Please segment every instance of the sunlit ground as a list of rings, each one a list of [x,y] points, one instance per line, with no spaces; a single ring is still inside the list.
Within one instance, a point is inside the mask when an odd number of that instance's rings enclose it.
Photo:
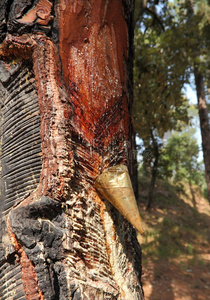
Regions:
[[[140,187],[140,202],[141,213],[146,231],[140,242],[141,242],[143,255],[143,274],[142,278],[145,296],[145,300],[178,300],[182,299],[189,300],[205,300],[210,299],[210,206],[197,187],[193,187],[194,201],[190,190],[186,184],[183,191],[178,191],[174,186],[167,184],[157,183],[153,208],[149,213],[145,211],[145,203],[147,192],[144,182]]]

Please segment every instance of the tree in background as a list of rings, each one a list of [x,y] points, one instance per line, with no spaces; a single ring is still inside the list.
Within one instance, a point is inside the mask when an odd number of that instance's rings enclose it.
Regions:
[[[150,12],[154,12],[154,5],[152,4],[136,23],[135,36],[135,50],[134,73],[134,112],[133,112],[135,128],[137,132],[137,136],[143,139],[145,148],[150,150],[152,154],[151,165],[151,179],[147,207],[149,209],[152,202],[152,196],[158,169],[160,153],[163,143],[164,134],[173,129],[179,129],[181,124],[189,122],[187,113],[188,103],[182,92],[183,86],[188,80],[189,74],[185,71],[188,67],[188,62],[185,57],[186,53],[183,54],[181,43],[173,39],[175,32],[169,27],[170,23],[170,19],[168,15],[161,14],[161,22],[156,14]],[[150,5],[149,1],[146,5]]]
[[[192,42],[192,60],[197,96],[198,109],[199,113],[201,134],[202,138],[202,144],[206,178],[208,199],[210,202],[210,124],[208,114],[208,108],[206,98],[206,93],[208,85],[209,68],[210,58],[209,54],[210,44],[210,4],[206,1],[199,1],[194,4],[192,0],[186,1],[187,9],[187,25]]]
[[[199,147],[195,138],[191,136],[188,132],[176,132],[168,139],[161,158],[161,165],[162,169],[159,170],[161,175],[171,179],[175,184],[180,184],[184,181],[189,183],[190,187],[192,187],[192,184],[203,185],[203,179],[204,179],[203,175],[202,164],[198,162],[199,152]]]
[[[136,14],[135,44],[134,85],[135,104],[134,119],[137,136],[144,140],[144,147],[150,147],[153,157],[151,160],[151,173],[152,175],[150,188],[154,187],[154,177],[160,156],[161,148],[164,143],[164,134],[168,131],[180,129],[183,123],[187,123],[189,119],[187,115],[187,101],[183,95],[182,91],[185,84],[189,82],[189,78],[191,74],[195,74],[197,91],[199,102],[199,112],[201,123],[201,129],[203,140],[203,146],[206,174],[206,179],[208,183],[208,160],[210,157],[207,153],[209,148],[208,144],[210,140],[209,135],[208,114],[205,102],[205,85],[208,81],[207,65],[209,64],[208,55],[209,35],[208,37],[209,19],[208,15],[209,7],[207,1],[199,1],[195,3],[197,14],[192,13],[192,1],[137,1]],[[152,192],[150,190],[148,200],[148,208],[150,205]],[[143,6],[144,11],[137,11]]]

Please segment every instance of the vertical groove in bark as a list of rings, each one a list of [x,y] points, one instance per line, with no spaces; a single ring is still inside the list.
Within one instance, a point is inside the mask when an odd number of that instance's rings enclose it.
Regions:
[[[202,140],[202,146],[204,159],[205,169],[206,179],[207,185],[208,199],[210,202],[210,128],[208,114],[208,110],[206,101],[204,83],[204,79],[202,75],[199,71],[197,67],[195,66],[194,70],[196,89],[197,93],[198,107],[199,113],[200,125]]]
[[[127,92],[124,88],[126,85],[126,78],[125,74],[126,70],[125,60],[128,55],[128,33],[126,24],[123,17],[122,4],[118,1],[93,1],[92,7],[87,3],[74,12],[72,9],[73,4],[70,2],[64,11],[60,11],[59,23],[60,33],[60,53],[64,70],[64,77],[66,84],[69,88],[69,92],[74,110],[74,126],[78,131],[80,135],[87,139],[90,144],[99,148],[102,152],[109,147],[112,141],[121,138],[123,142],[128,138],[128,97]],[[66,33],[67,28],[71,28],[70,34]],[[118,11],[118,18],[112,16]],[[65,24],[61,23],[65,20]],[[124,39],[124,43],[120,42]]]

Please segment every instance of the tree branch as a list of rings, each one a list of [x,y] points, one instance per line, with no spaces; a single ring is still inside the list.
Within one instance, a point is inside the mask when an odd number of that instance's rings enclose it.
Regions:
[[[147,7],[147,1],[143,1],[143,2],[139,10],[139,13],[137,17],[135,23],[135,27],[137,23],[142,14],[146,11],[151,14],[154,16],[152,24],[153,26],[155,19],[161,27],[162,31],[165,31],[164,25],[163,24],[159,17],[156,13],[156,12],[151,9]]]
[[[155,12],[151,9],[147,7],[144,9],[151,14],[152,14],[154,18],[152,24],[154,24],[155,19],[159,24],[160,25],[162,30],[165,31],[164,25],[163,24],[159,17],[156,13],[157,12]]]

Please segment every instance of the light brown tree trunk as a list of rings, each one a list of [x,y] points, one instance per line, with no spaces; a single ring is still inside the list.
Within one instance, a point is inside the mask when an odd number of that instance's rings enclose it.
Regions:
[[[129,157],[132,147],[132,130],[130,113],[132,101],[132,50],[133,28],[133,2],[125,0],[91,0],[51,1],[43,0],[25,3],[17,1],[0,1],[0,31],[2,42],[0,50],[1,85],[2,95],[2,177],[0,257],[0,299],[63,299],[143,299],[141,280],[141,254],[134,229],[118,212],[112,205],[98,195],[93,184],[98,175],[109,167],[118,164],[128,165],[132,169]]]
[[[194,71],[195,81],[197,94],[198,106],[199,113],[200,125],[202,140],[202,145],[204,161],[206,178],[207,186],[208,199],[210,202],[210,128],[208,114],[208,110],[205,95],[204,79],[201,73],[198,68],[198,67],[195,66]]]

